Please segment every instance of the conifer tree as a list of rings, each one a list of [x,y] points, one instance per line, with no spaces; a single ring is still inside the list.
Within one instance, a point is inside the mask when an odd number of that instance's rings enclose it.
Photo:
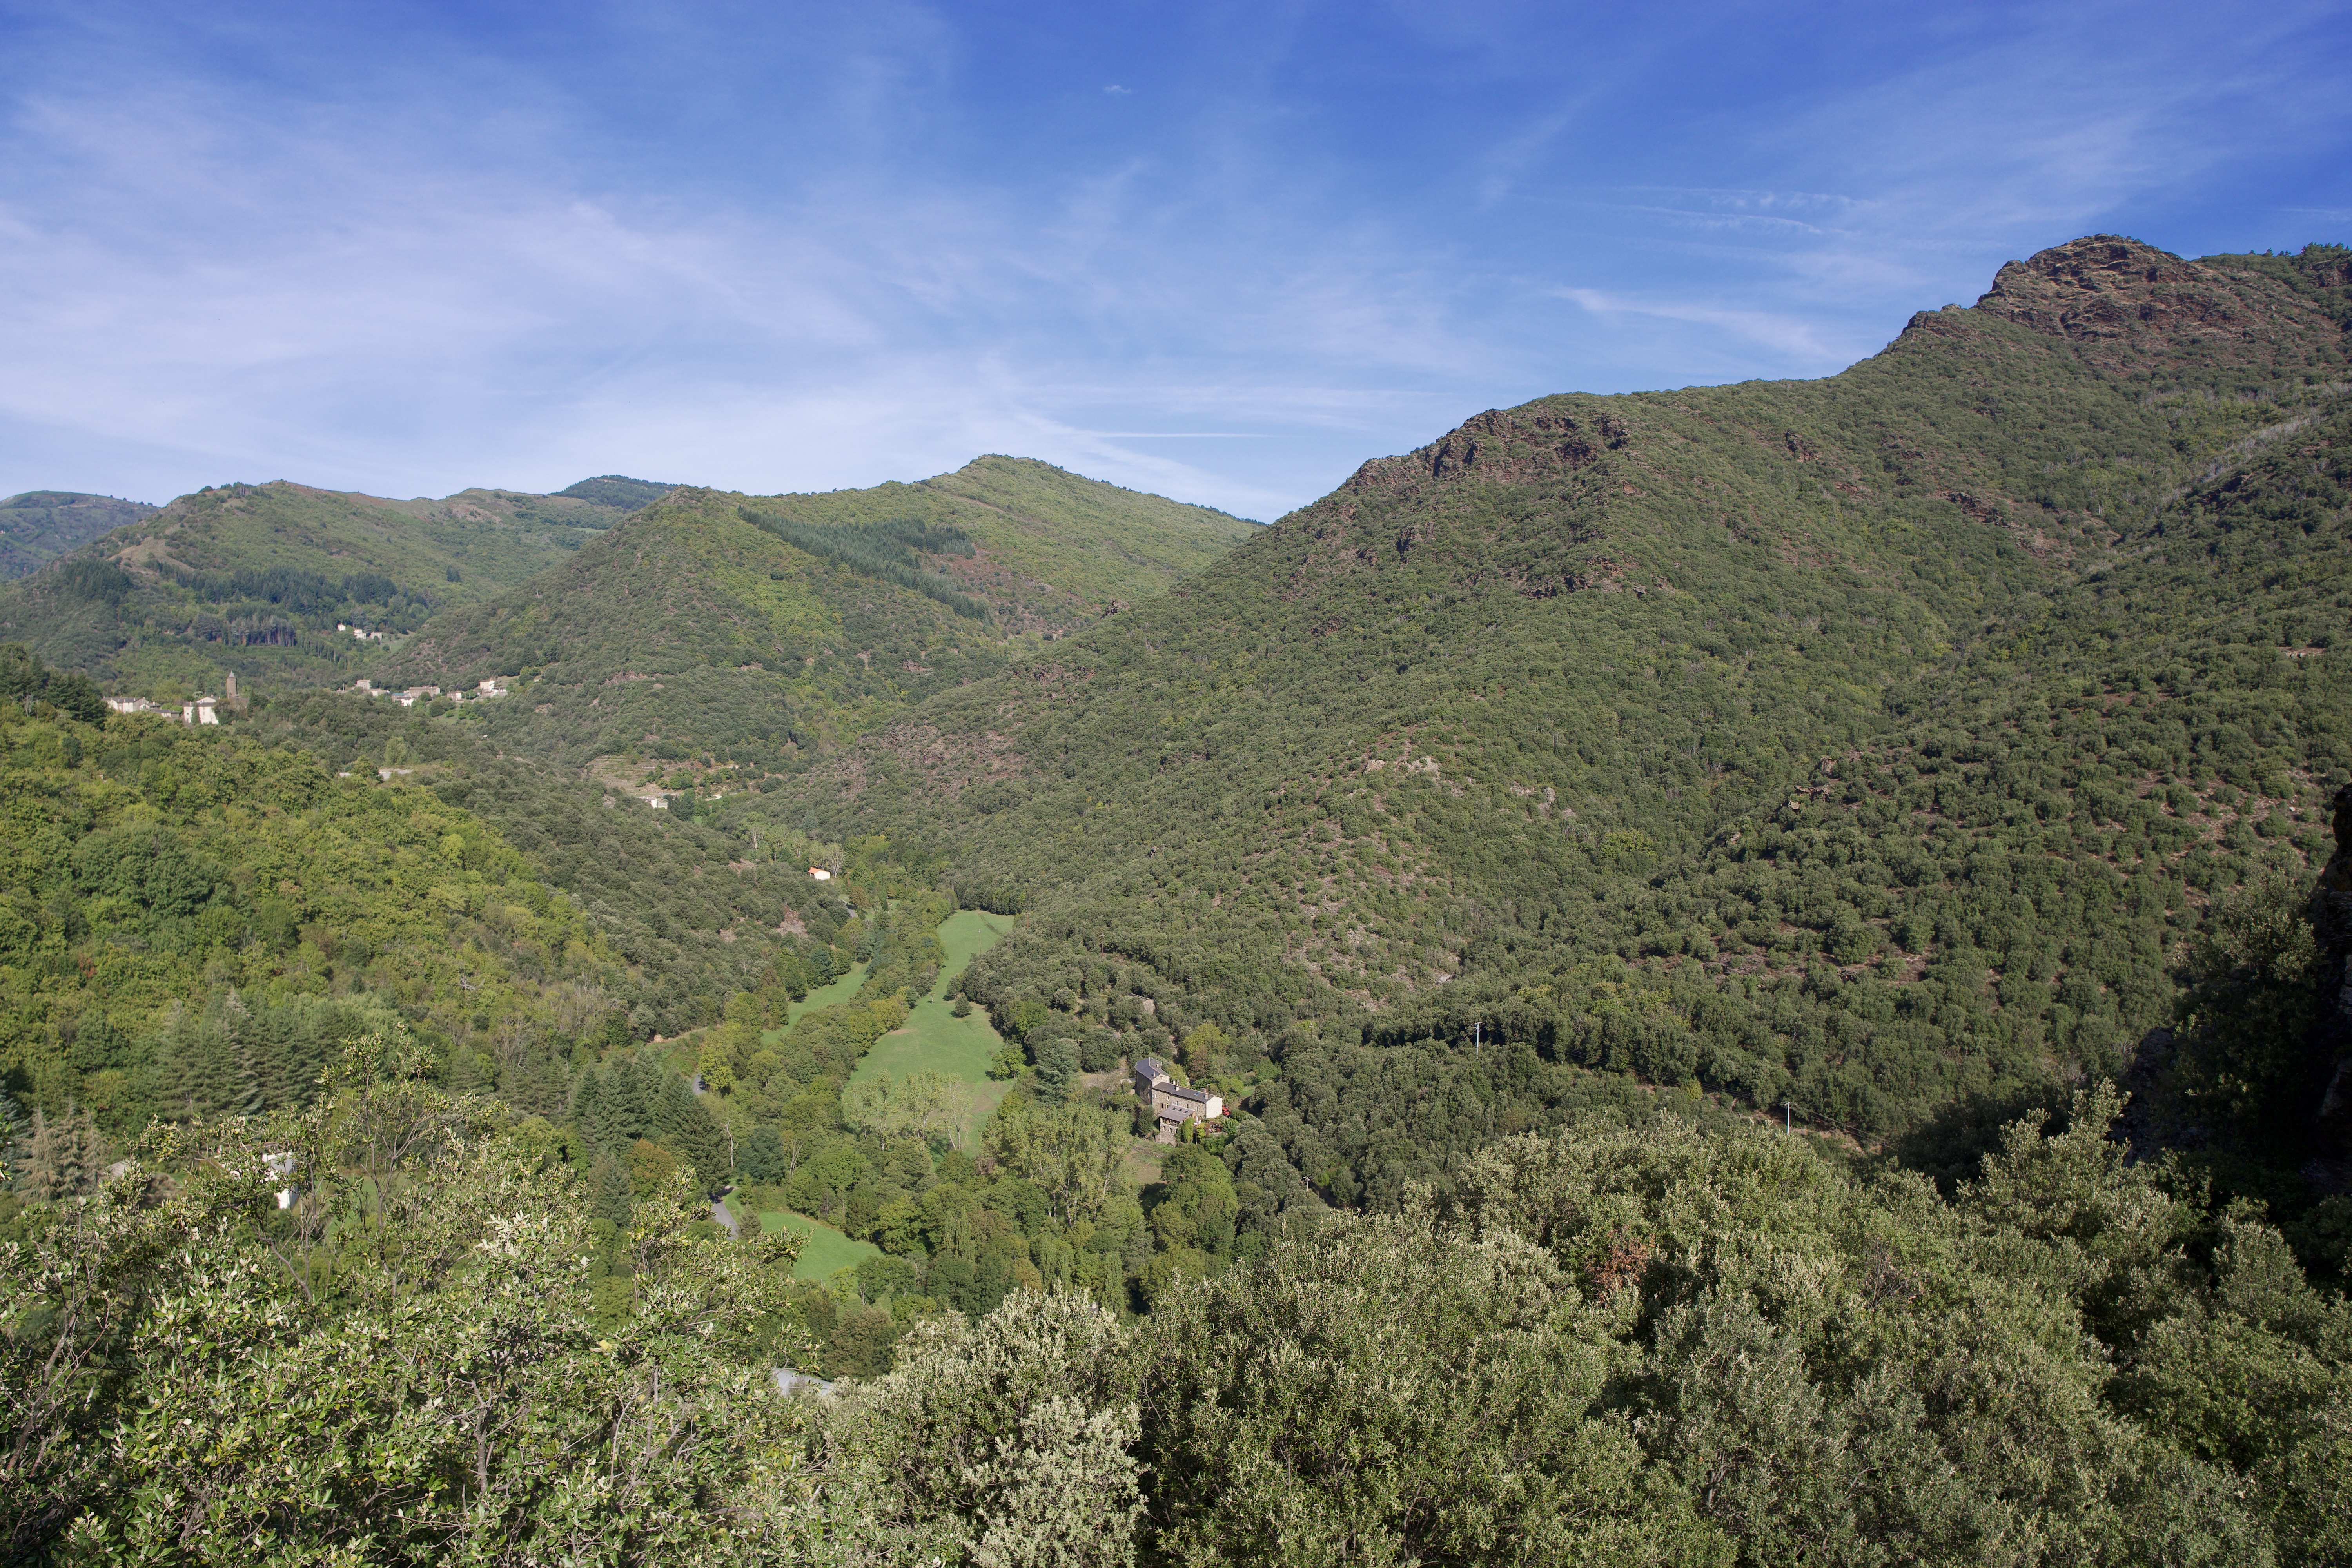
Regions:
[[[590,1215],[607,1221],[625,1232],[630,1222],[633,1201],[633,1189],[628,1171],[623,1161],[609,1150],[599,1153],[590,1172]]]

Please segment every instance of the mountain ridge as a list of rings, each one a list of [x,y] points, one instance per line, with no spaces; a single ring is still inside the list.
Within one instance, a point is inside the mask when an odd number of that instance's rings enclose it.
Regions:
[[[706,787],[800,767],[921,698],[996,669],[1015,646],[1061,638],[1080,625],[1129,609],[1213,559],[1254,523],[1104,484],[1032,460],[986,457],[929,481],[775,498],[679,486],[567,563],[478,607],[440,615],[369,668],[379,681],[469,686],[484,677],[532,672],[533,702],[475,710],[500,740],[583,767],[602,757],[635,788],[646,760],[687,763]]]
[[[79,492],[35,489],[0,500],[0,582],[22,577],[97,537],[159,510],[148,503]]]
[[[941,858],[967,900],[1032,910],[1023,931],[976,963],[967,984],[999,1005],[1065,994],[1086,1008],[1114,970],[1159,996],[1161,1017],[1247,1031],[1274,1047],[1315,1019],[1383,1040],[1466,1038],[1478,1012],[1570,1060],[1621,1060],[1661,1082],[1694,1077],[1763,1104],[1793,1082],[1820,1116],[1869,1135],[1893,1135],[1954,1095],[2086,1069],[2166,1016],[2169,937],[2150,930],[2127,960],[2032,958],[2031,933],[1936,937],[1937,910],[1969,898],[1942,859],[1889,839],[1851,894],[1804,891],[1815,870],[1751,868],[1755,835],[1781,835],[1841,767],[1923,771],[1884,751],[1930,721],[1987,648],[2033,632],[2052,595],[2098,595],[2099,576],[2184,536],[2179,500],[2233,449],[2277,453],[2279,431],[2341,406],[2345,356],[2338,283],[2296,288],[2278,258],[2179,259],[2097,236],[2041,255],[2023,272],[2088,300],[2070,318],[2011,270],[1997,309],[1923,312],[1885,352],[1831,379],[1599,397],[1572,394],[1480,415],[1416,452],[1375,460],[1170,596],[921,706],[788,788],[782,805],[837,832],[853,823]],[[2261,735],[2227,790],[2298,844],[2337,752],[2321,658],[2297,660],[2305,716],[2252,730],[2220,673],[2232,631],[2180,677],[2203,725],[2167,773],[2206,832],[2246,816],[2209,803],[2224,734]],[[1905,1021],[1898,1005],[1941,954],[2016,944],[2010,1007]],[[1773,1012],[1833,950],[1845,1000],[1807,998],[1819,1027],[1860,1030],[1836,1052],[1808,1047]],[[2111,850],[2078,806],[2062,856],[2078,879]],[[1710,914],[1745,878],[1760,920]],[[2021,975],[2046,963],[2053,989],[2037,1004]],[[2061,1007],[2056,980],[2102,973]],[[1628,1028],[1650,1046],[1606,1047]]]

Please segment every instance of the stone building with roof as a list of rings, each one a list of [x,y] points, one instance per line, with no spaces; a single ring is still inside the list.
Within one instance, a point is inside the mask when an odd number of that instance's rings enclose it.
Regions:
[[[1224,1114],[1222,1097],[1213,1092],[1174,1084],[1163,1062],[1155,1058],[1145,1058],[1133,1064],[1133,1080],[1139,1100],[1152,1108],[1157,1126],[1156,1139],[1162,1143],[1175,1143],[1187,1121],[1212,1122]]]

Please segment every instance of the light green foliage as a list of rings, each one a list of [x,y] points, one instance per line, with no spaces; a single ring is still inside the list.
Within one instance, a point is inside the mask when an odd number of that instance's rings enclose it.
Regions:
[[[1005,1171],[1034,1184],[1044,1194],[1049,1215],[1061,1226],[1098,1220],[1118,1193],[1124,1146],[1124,1117],[1079,1105],[1043,1106],[1010,1100],[986,1128],[982,1142],[987,1153]]]
[[[524,1110],[561,1112],[568,1098],[568,1037],[599,1026],[627,984],[620,960],[583,912],[481,821],[418,789],[330,775],[308,759],[238,738],[131,716],[88,725],[0,711],[0,1068],[21,1073],[32,1105],[55,1115],[70,1100],[95,1112],[108,1131],[134,1131],[153,1113],[197,1117],[300,1104],[314,1089],[319,1068],[334,1041],[395,1008],[425,1026],[454,1077],[499,1085]]]
[[[1611,1379],[1631,1374],[1637,1357],[1612,1338],[1606,1305],[1583,1303],[1549,1257],[1515,1236],[1464,1240],[1394,1226],[1347,1226],[1310,1244],[1282,1247],[1265,1272],[1169,1293],[1151,1318],[1143,1403],[1160,1549],[1184,1561],[1394,1563],[1489,1560],[1700,1563],[1727,1561],[1727,1542],[1695,1521],[1685,1500],[1647,1481],[1632,1425],[1605,1401]]]
[[[427,786],[437,802],[464,809],[536,864],[540,879],[566,892],[628,964],[625,1029],[635,1038],[677,1034],[717,1020],[730,992],[804,994],[825,978],[829,941],[846,910],[804,875],[807,865],[759,853],[756,836],[726,832],[681,812],[652,812],[632,803],[616,804],[599,784],[549,771],[487,742],[477,726],[347,697],[321,695],[272,705],[236,726],[268,744],[296,749],[325,760],[358,756],[365,772],[396,742],[415,773],[404,779]]]
[[[973,1326],[953,1318],[921,1327],[902,1347],[898,1370],[857,1392],[827,1422],[829,1456],[860,1505],[859,1531],[874,1561],[949,1560],[1001,1568],[1036,1564],[1123,1565],[1134,1561],[1134,1526],[1142,1510],[1138,1463],[1130,1451],[1137,1438],[1135,1340],[1095,1303],[1079,1295],[1021,1293]]]
[[[793,1246],[721,1247],[686,1234],[698,1205],[688,1192],[649,1205],[629,1235],[639,1281],[635,1310],[600,1330],[587,1317],[587,1228],[575,1180],[500,1128],[495,1107],[446,1096],[415,1078],[421,1052],[381,1037],[353,1050],[310,1110],[159,1142],[35,1240],[0,1252],[14,1314],[1,1341],[10,1431],[0,1486],[13,1556],[61,1537],[75,1562],[443,1561],[662,1560],[723,1542],[730,1532],[709,1501],[772,1463],[796,1422],[765,1373]],[[290,1181],[299,1198],[279,1211],[269,1191]],[[293,1155],[290,1173],[265,1158],[280,1148]]]

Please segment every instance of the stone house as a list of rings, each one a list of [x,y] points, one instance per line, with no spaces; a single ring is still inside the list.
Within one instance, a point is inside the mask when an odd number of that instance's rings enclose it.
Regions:
[[[1176,1085],[1171,1079],[1163,1063],[1155,1058],[1146,1058],[1133,1064],[1133,1079],[1139,1100],[1152,1106],[1157,1128],[1157,1141],[1174,1144],[1187,1121],[1212,1122],[1223,1115],[1223,1098],[1210,1091]]]

